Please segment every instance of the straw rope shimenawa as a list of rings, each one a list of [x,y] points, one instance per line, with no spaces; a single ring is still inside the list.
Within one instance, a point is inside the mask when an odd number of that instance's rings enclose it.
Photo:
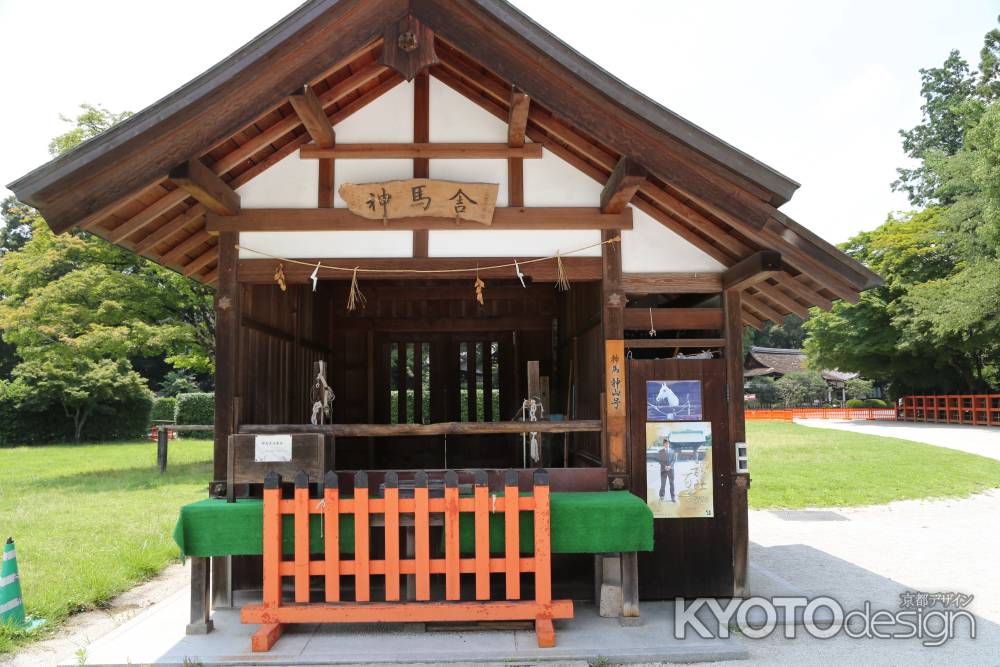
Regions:
[[[314,284],[320,270],[338,271],[353,274],[348,302],[348,310],[354,310],[359,303],[363,308],[365,300],[358,287],[357,280],[358,273],[421,274],[449,274],[474,272],[478,275],[479,270],[493,270],[512,267],[521,278],[520,266],[547,261],[556,260],[558,267],[557,287],[562,291],[569,289],[569,282],[562,265],[562,257],[605,245],[621,242],[621,235],[609,239],[565,252],[557,251],[555,255],[492,265],[463,268],[431,269],[388,268],[367,268],[329,265],[319,262],[314,265],[310,262],[287,258],[237,244],[234,246],[239,251],[246,251],[281,262],[279,272],[284,262],[314,268],[313,274]]]

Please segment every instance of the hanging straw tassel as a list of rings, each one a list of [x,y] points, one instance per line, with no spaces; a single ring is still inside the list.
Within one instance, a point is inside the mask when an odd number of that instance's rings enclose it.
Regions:
[[[475,289],[476,299],[480,305],[484,305],[484,293],[485,283],[481,279],[478,274],[478,268],[477,273],[474,285]]]
[[[354,311],[359,305],[363,310],[366,305],[366,298],[360,290],[358,284],[357,277],[358,267],[355,267],[353,272],[347,304],[347,311]]]
[[[556,285],[558,290],[564,292],[570,290],[570,284],[563,265],[560,252],[558,250],[556,255],[557,265],[557,278]]]
[[[274,275],[274,279],[277,283],[280,288],[283,292],[287,291],[286,281],[283,269],[283,263],[279,263],[276,270]]]

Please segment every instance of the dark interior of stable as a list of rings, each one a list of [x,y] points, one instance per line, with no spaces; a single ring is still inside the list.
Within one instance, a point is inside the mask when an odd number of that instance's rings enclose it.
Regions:
[[[500,422],[522,419],[522,403],[536,385],[547,410],[538,418],[603,421],[605,356],[602,281],[574,281],[568,291],[559,291],[554,283],[487,280],[483,304],[478,304],[472,279],[409,279],[360,281],[365,306],[347,310],[350,280],[289,283],[284,291],[275,283],[243,284],[237,419],[241,431],[255,432],[254,426],[309,424],[314,362],[328,362],[328,381],[336,396],[328,423],[413,425],[449,422]],[[332,468],[350,483],[348,471],[370,470],[369,488],[383,477],[378,471],[488,469],[493,485],[504,469],[546,467],[553,471],[552,490],[601,490],[620,487],[608,475],[601,427],[591,432],[541,434],[541,462],[531,462],[522,434],[387,435],[331,438]],[[654,370],[657,377],[700,378],[715,398],[706,401],[707,417],[725,434],[722,359],[672,361],[677,352],[693,352],[689,346],[671,344],[671,339],[719,340],[722,313],[717,295],[685,294],[630,294],[623,318],[632,393],[644,401],[642,383]],[[728,522],[728,494],[717,485],[715,519],[690,519],[684,522],[655,522],[656,550],[671,548],[677,569],[662,571],[661,552],[640,555],[642,597],[655,599],[707,586],[699,573],[715,567],[716,560],[731,555]],[[555,554],[553,574],[554,594],[580,599],[593,597],[593,557],[585,555]],[[643,405],[629,420],[630,479],[624,488],[644,498],[645,472]],[[259,587],[259,556],[233,558],[233,589]],[[730,454],[724,436],[715,445],[717,461],[726,461]],[[529,378],[530,362],[537,362],[538,379]],[[671,311],[669,328],[663,326],[665,311]],[[654,314],[660,330],[650,334]],[[722,484],[727,466],[716,469]],[[728,585],[719,575],[718,590]],[[257,496],[258,488],[240,489]],[[693,308],[708,318],[692,316]]]

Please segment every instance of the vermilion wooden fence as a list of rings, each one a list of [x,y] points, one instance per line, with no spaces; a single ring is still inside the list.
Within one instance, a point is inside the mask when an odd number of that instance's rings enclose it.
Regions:
[[[1000,394],[963,394],[959,395],[915,395],[903,397],[898,419],[905,421],[1000,426]]]
[[[490,496],[485,471],[476,472],[472,496],[460,498],[456,471],[447,471],[443,498],[430,498],[426,472],[416,473],[412,498],[401,498],[397,473],[386,473],[383,498],[369,496],[367,475],[362,471],[355,474],[353,498],[340,497],[336,474],[327,472],[319,499],[309,498],[308,479],[302,471],[295,478],[294,499],[281,499],[280,478],[272,472],[265,478],[263,508],[263,604],[242,607],[241,622],[263,624],[252,636],[252,651],[269,651],[289,623],[327,623],[534,620],[539,647],[555,646],[553,619],[573,618],[573,606],[570,600],[551,600],[550,504],[547,472],[540,470],[534,474],[532,495],[520,496],[516,471],[505,474],[503,496]],[[489,515],[495,512],[504,516],[505,551],[502,558],[490,556]],[[534,557],[521,557],[519,513],[523,510],[534,514]],[[474,516],[474,558],[461,558],[459,536],[460,514],[464,512]],[[311,560],[309,537],[310,515],[322,515],[324,548],[322,560]],[[340,515],[354,517],[354,559],[340,558]],[[282,515],[294,516],[294,560],[282,559]],[[432,556],[430,529],[433,514],[442,517],[444,532],[444,557]],[[413,519],[404,523],[414,531],[414,557],[400,557],[399,529],[408,514]],[[370,530],[379,516],[384,527],[384,558],[371,558]],[[490,573],[505,573],[505,600],[491,601]],[[475,575],[475,601],[461,601],[461,578],[463,574]],[[415,601],[401,600],[400,576],[415,575]],[[325,577],[324,602],[311,602],[310,576]],[[534,599],[521,600],[520,577],[525,572],[534,574]],[[431,601],[431,576],[444,574],[444,601]],[[341,576],[354,577],[354,601],[342,601]],[[384,601],[372,601],[372,576],[384,577]],[[282,595],[282,577],[294,578],[294,602],[285,601]]]
[[[791,421],[795,419],[865,420],[888,421],[895,421],[897,417],[895,408],[792,408],[788,409],[762,409],[745,411],[745,420],[774,420]]]

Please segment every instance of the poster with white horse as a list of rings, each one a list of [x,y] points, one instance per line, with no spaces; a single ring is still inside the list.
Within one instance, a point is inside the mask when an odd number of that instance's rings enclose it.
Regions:
[[[700,421],[702,417],[702,397],[701,382],[696,380],[676,380],[658,381],[647,381],[647,421]]]

